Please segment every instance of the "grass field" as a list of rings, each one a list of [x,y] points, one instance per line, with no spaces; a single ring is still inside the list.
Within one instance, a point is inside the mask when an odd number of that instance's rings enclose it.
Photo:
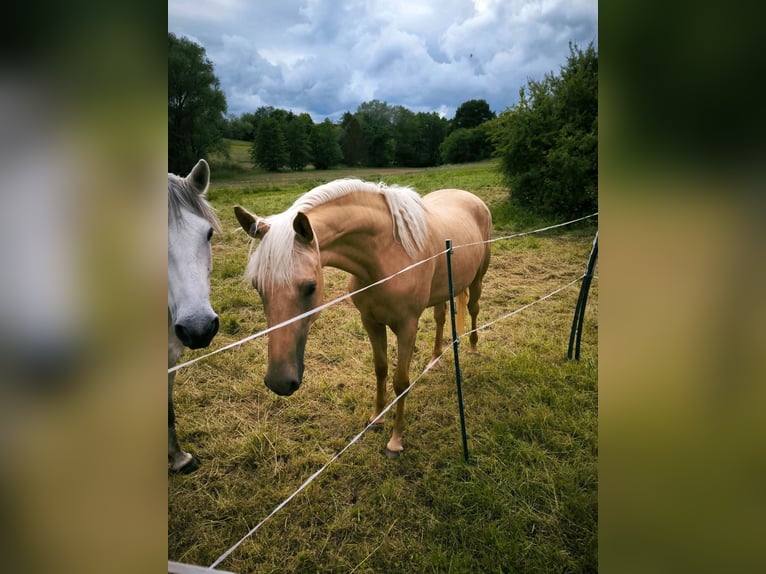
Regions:
[[[566,350],[579,284],[481,332],[478,357],[461,353],[466,420],[471,458],[467,465],[463,460],[451,352],[415,385],[407,398],[403,456],[391,461],[383,455],[394,415],[389,413],[384,432],[367,434],[219,565],[234,572],[593,572],[597,570],[597,405],[598,281],[593,282],[585,318],[581,361],[566,361]],[[203,461],[200,470],[190,475],[168,475],[168,559],[208,566],[266,516],[362,429],[372,407],[374,387],[371,353],[365,332],[350,300],[324,311],[310,330],[303,386],[291,397],[278,397],[265,388],[266,339],[260,338],[186,367],[176,377],[176,413],[180,441]],[[223,233],[215,237],[211,300],[221,319],[221,330],[210,348],[216,349],[266,327],[258,294],[241,280],[249,248],[248,237],[239,230],[231,207],[238,203],[263,216],[282,210],[317,183],[349,176],[414,186],[421,194],[442,187],[461,187],[482,196],[494,214],[496,237],[546,224],[511,210],[494,163],[416,170],[342,170],[263,174],[248,168],[219,180],[214,163],[209,196],[223,223]],[[540,234],[495,242],[481,303],[480,324],[487,323],[568,283],[584,272],[596,225],[588,222]],[[428,361],[435,326],[429,309],[421,319],[411,376],[414,380]],[[347,278],[343,271],[325,269],[326,300],[345,294]],[[186,352],[185,360],[203,352]]]

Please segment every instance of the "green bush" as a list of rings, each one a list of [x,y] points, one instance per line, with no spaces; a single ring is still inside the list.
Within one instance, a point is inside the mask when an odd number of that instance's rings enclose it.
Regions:
[[[501,114],[492,124],[490,131],[500,162],[501,170],[510,188],[510,201],[519,206],[545,216],[578,216],[585,215],[597,209],[598,157],[598,53],[592,44],[584,51],[570,44],[570,55],[559,76],[549,74],[540,82],[530,81],[526,89],[521,89],[519,103]]]

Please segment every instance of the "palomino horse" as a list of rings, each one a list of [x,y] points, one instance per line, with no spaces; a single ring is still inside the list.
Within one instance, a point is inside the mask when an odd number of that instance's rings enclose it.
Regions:
[[[168,367],[174,367],[185,347],[196,349],[208,346],[218,329],[220,321],[209,303],[209,277],[212,267],[212,256],[210,242],[214,230],[220,231],[220,224],[213,210],[204,199],[209,183],[210,172],[208,164],[202,158],[185,178],[168,173]],[[172,395],[175,372],[168,373],[168,454],[172,471],[191,472],[199,467],[199,459],[181,449],[177,440]]]
[[[262,241],[252,253],[245,275],[261,295],[268,325],[274,325],[319,305],[322,301],[323,285],[322,266],[336,267],[351,274],[349,290],[354,291],[388,276],[411,264],[444,250],[446,238],[456,245],[475,243],[454,251],[453,274],[455,293],[469,288],[468,310],[475,330],[483,278],[488,268],[490,253],[489,239],[492,225],[490,211],[480,199],[466,191],[450,189],[436,191],[421,198],[413,189],[350,179],[334,181],[316,188],[301,196],[286,212],[262,219],[237,206],[235,213],[240,224],[249,235]],[[433,306],[437,328],[433,356],[441,354],[448,286],[446,255],[442,255],[352,297],[371,342],[377,385],[372,421],[384,408],[388,367],[386,326],[390,327],[397,339],[398,360],[393,380],[394,389],[398,396],[409,386],[409,371],[419,319],[426,307]],[[304,369],[304,350],[309,328],[316,314],[269,333],[268,358],[265,384],[278,395],[290,395],[300,387]],[[397,403],[393,433],[386,447],[391,457],[403,450],[404,400],[403,396]],[[470,350],[475,353],[478,336],[475,332],[470,335]]]

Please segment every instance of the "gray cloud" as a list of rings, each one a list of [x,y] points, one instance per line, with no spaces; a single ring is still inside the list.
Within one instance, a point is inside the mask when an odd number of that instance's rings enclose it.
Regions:
[[[238,115],[264,105],[310,113],[315,120],[336,119],[345,111],[354,111],[361,102],[377,99],[417,111],[436,111],[451,116],[458,105],[469,99],[485,99],[497,113],[516,103],[519,88],[530,79],[538,79],[564,65],[570,41],[583,47],[597,39],[597,0],[458,0],[450,3],[439,0],[366,0],[289,0],[277,2],[234,0],[168,0],[169,32],[186,36],[204,46],[227,97],[230,112]]]

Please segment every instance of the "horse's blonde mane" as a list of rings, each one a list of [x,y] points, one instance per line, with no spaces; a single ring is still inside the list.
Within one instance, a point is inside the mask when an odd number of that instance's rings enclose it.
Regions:
[[[217,232],[221,232],[221,225],[214,210],[204,198],[204,194],[205,190],[201,193],[185,178],[169,173],[168,174],[168,220],[175,217],[176,221],[182,221],[182,209],[186,209],[202,217],[209,222]]]
[[[319,186],[302,195],[284,212],[265,218],[271,227],[257,248],[253,251],[245,274],[246,278],[258,285],[274,284],[281,285],[290,283],[293,278],[293,265],[292,260],[295,247],[295,233],[291,225],[298,212],[308,213],[311,209],[339,198],[356,192],[380,194],[384,197],[393,219],[393,234],[411,258],[416,258],[424,249],[427,237],[426,208],[420,196],[412,188],[364,181],[356,179],[340,179]]]

